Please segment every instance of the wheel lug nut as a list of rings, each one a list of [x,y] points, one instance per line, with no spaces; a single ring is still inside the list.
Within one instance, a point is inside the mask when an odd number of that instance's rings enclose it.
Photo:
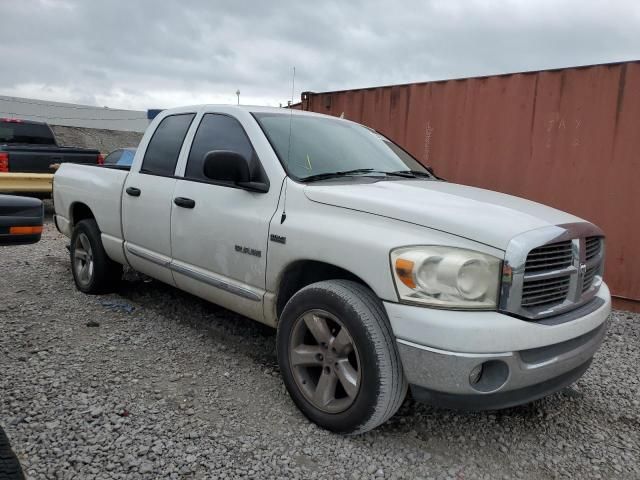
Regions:
[[[322,354],[317,354],[316,357],[318,361],[323,361],[324,358]]]

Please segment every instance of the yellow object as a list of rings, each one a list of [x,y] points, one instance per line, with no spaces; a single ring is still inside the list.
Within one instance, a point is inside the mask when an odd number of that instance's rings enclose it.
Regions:
[[[0,193],[52,193],[53,174],[18,173],[0,173]]]

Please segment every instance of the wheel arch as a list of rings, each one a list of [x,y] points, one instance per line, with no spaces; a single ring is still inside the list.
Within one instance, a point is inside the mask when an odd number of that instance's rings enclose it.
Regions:
[[[90,207],[86,204],[82,202],[78,201],[73,203],[70,207],[70,224],[72,228],[80,221],[88,219],[92,219],[97,221],[95,216],[93,212]]]
[[[285,305],[293,295],[303,288],[309,285],[320,281],[329,280],[351,280],[361,284],[373,291],[369,284],[359,276],[344,268],[330,263],[316,260],[305,259],[301,259],[292,262],[285,267],[279,276],[276,293],[275,304],[275,311],[276,319],[279,319]]]

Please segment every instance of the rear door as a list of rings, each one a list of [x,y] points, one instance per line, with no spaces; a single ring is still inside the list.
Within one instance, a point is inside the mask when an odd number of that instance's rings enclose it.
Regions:
[[[165,116],[158,124],[146,147],[140,147],[144,153],[142,161],[132,169],[126,180],[122,200],[122,209],[123,229],[127,259],[134,269],[167,283],[173,284],[173,277],[169,268],[172,254],[171,250],[170,221],[174,188],[176,184],[175,170],[183,145],[185,137],[196,113],[179,113]]]
[[[174,199],[188,199],[187,203],[179,201],[172,206],[171,227],[174,278],[178,287],[257,320],[263,320],[262,299],[265,289],[265,278],[269,224],[278,204],[280,183],[270,185],[269,191],[265,193],[252,192],[227,183],[212,181],[203,175],[203,161],[206,153],[215,150],[228,150],[240,153],[249,160],[252,179],[269,183],[269,179],[252,143],[241,123],[232,115],[220,113],[205,113],[198,125],[188,156],[183,179],[178,179],[173,195]]]

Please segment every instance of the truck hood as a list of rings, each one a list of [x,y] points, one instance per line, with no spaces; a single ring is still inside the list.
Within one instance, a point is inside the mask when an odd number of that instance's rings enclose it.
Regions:
[[[436,181],[395,180],[372,183],[358,183],[322,185],[310,185],[305,187],[305,196],[312,201],[387,217],[412,223],[463,237],[504,250],[513,237],[524,232],[546,226],[585,221],[577,217],[550,207],[514,196],[462,185]]]

